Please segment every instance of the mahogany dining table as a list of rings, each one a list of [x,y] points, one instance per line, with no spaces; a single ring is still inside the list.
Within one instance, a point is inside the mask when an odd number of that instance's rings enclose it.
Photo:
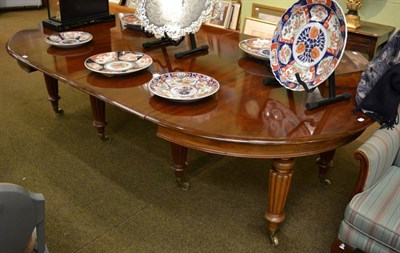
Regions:
[[[55,112],[60,115],[64,112],[59,108],[58,80],[89,95],[94,120],[93,124],[102,139],[107,141],[106,130],[105,104],[111,104],[157,125],[157,136],[171,143],[172,157],[172,166],[178,184],[184,189],[188,189],[188,182],[184,178],[188,148],[215,154],[238,157],[272,159],[272,166],[269,170],[269,181],[267,189],[267,209],[264,216],[267,221],[271,240],[275,247],[279,243],[277,232],[279,225],[285,218],[284,210],[297,157],[319,155],[317,162],[320,180],[327,183],[325,176],[332,164],[332,160],[336,149],[356,139],[373,122],[360,112],[352,112],[355,108],[354,92],[362,71],[366,66],[366,60],[356,52],[346,51],[335,73],[336,93],[350,92],[354,96],[348,100],[309,110],[305,107],[305,103],[326,97],[330,94],[327,83],[320,84],[313,92],[293,91],[282,87],[274,78],[269,67],[269,62],[251,57],[239,48],[239,42],[250,37],[236,31],[203,25],[195,35],[197,45],[208,45],[208,50],[176,59],[175,54],[190,49],[194,45],[187,37],[178,45],[167,45],[144,48],[143,43],[157,40],[140,30],[126,29],[117,21],[83,26],[74,30],[90,32],[93,36],[92,41],[80,47],[68,49],[57,48],[46,44],[45,37],[55,32],[40,26],[20,31],[11,36],[6,46],[9,54],[16,59],[20,66],[28,72],[37,71],[43,72],[49,99]],[[220,88],[216,94],[195,102],[181,103],[164,99],[152,94],[146,84],[154,77],[152,75],[176,71],[201,73],[214,78],[219,82]],[[152,57],[154,63],[146,69],[131,74],[111,77],[90,71],[84,65],[84,61],[89,57],[99,53],[125,50],[142,52]],[[252,168],[248,168],[250,174]]]

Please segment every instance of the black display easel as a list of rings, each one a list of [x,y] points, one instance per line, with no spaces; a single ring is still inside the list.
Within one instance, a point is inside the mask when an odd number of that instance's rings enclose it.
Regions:
[[[347,100],[351,98],[351,93],[346,92],[339,95],[336,95],[335,84],[335,74],[334,72],[329,76],[328,80],[329,84],[329,98],[322,99],[318,101],[316,101],[310,102],[305,104],[306,109],[309,110],[318,108],[327,105],[341,101]],[[309,89],[306,83],[305,82],[301,80],[299,73],[296,73],[295,76],[299,84],[304,88],[306,92],[313,92],[316,87]]]
[[[175,54],[175,57],[178,59],[183,57],[189,55],[208,50],[208,45],[204,45],[197,48],[195,36],[194,34],[189,34],[191,46],[191,49],[186,51],[180,52]],[[170,45],[177,46],[186,38],[184,37],[183,37],[177,41],[173,40],[169,38],[166,37],[162,39],[157,41],[143,43],[142,45],[144,49],[157,46],[168,46]]]
[[[132,30],[139,31],[143,32],[146,36],[148,38],[153,37],[154,35],[150,33],[145,31],[141,26],[142,25],[126,24],[125,27]]]
[[[273,77],[266,77],[263,81],[263,83],[264,85],[268,85],[276,83],[278,83],[276,79]],[[271,67],[269,61],[269,59],[265,61],[266,66],[272,74],[272,72]]]

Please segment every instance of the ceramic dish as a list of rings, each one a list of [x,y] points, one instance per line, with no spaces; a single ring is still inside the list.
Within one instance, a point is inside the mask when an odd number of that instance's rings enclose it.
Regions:
[[[108,75],[119,75],[126,74],[139,71],[148,67],[152,64],[153,61],[151,57],[145,54],[139,52],[127,51],[115,51],[113,52],[108,52],[95,55],[90,57],[86,59],[84,63],[85,67],[92,71]]]
[[[53,34],[45,38],[45,42],[51,45],[62,48],[71,48],[78,47],[92,40],[93,36],[90,33],[78,31],[69,31],[67,32],[62,32]]]
[[[155,77],[148,83],[148,87],[151,92],[156,95],[170,100],[182,102],[189,102],[196,101],[203,98],[210,96],[217,92],[220,86],[218,82],[213,78],[202,74],[190,72],[170,72],[168,73],[159,75]]]
[[[127,25],[139,26],[141,25],[140,22],[135,15],[131,14],[133,15],[126,15],[121,18],[122,21]]]
[[[257,38],[252,38],[250,39],[244,40],[239,43],[239,48],[241,49],[251,56],[255,57],[256,58],[264,60],[269,59],[270,53],[271,44],[271,40],[267,39]]]
[[[338,4],[332,0],[299,0],[285,12],[278,24],[272,39],[270,62],[272,70],[276,78],[282,85],[288,89],[299,91],[305,90],[297,81],[295,74],[299,73],[301,80],[305,82],[309,89],[316,87],[327,79],[333,72],[337,66],[344,52],[347,36],[347,29],[344,15],[342,10]]]

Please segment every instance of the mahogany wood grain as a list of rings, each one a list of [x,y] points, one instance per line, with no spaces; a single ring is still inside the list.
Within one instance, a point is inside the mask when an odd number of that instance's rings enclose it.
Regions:
[[[58,82],[58,80],[50,76],[45,74],[44,77],[48,94],[48,99],[51,103],[53,110],[56,114],[61,114],[64,112],[59,107],[58,101],[60,100]]]
[[[105,119],[105,102],[92,95],[89,95],[92,111],[93,116],[94,120],[93,121],[93,125],[97,130],[97,132],[101,139],[106,140],[107,140],[105,134],[105,127],[107,123]]]
[[[159,47],[143,49],[142,44],[156,40],[139,31],[135,31],[123,28],[118,24],[107,23],[84,26],[80,30],[91,33],[94,37],[91,42],[81,47],[72,49],[59,49],[46,44],[44,38],[54,32],[42,28],[22,30],[11,37],[7,44],[8,53],[22,64],[44,73],[49,95],[52,99],[53,108],[58,111],[58,80],[85,93],[89,94],[93,112],[94,124],[100,134],[104,136],[104,128],[106,124],[104,108],[105,103],[109,103],[157,125],[157,136],[171,142],[174,172],[178,182],[184,178],[188,148],[216,154],[240,157],[273,159],[273,167],[270,173],[267,210],[265,215],[271,234],[274,235],[284,218],[285,203],[288,196],[296,157],[321,154],[320,173],[324,174],[333,157],[334,150],[354,140],[372,123],[368,118],[361,114],[352,112],[355,107],[354,98],[314,110],[306,110],[305,102],[328,97],[328,87],[323,83],[312,93],[290,91],[275,82],[265,86],[264,80],[274,80],[268,62],[251,58],[238,48],[239,41],[250,37],[234,31],[205,26],[196,34],[197,45],[207,44],[209,48],[207,52],[176,59],[174,54],[190,49],[190,40],[185,40],[178,46]],[[151,80],[153,75],[172,71],[188,71],[201,73],[213,77],[219,81],[221,87],[215,95],[192,103],[177,103],[155,96],[149,92],[146,83]],[[153,64],[147,69],[128,75],[111,77],[92,72],[84,67],[84,60],[95,54],[123,50],[141,51],[153,57]],[[336,72],[337,94],[354,91],[361,73],[367,63],[354,61],[351,54],[345,54]],[[364,118],[363,122],[357,121],[360,117]]]

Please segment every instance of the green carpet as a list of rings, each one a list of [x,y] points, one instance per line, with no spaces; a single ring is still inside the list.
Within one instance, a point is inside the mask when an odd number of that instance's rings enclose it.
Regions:
[[[297,159],[293,183],[286,205],[286,219],[282,224],[279,234],[281,245],[275,249],[270,243],[263,215],[266,209],[266,192],[269,169],[272,163],[268,160],[232,158],[190,151],[188,175],[192,188],[186,193],[176,187],[170,165],[171,161],[169,144],[155,136],[155,126],[108,104],[106,110],[108,125],[106,132],[114,138],[110,144],[103,143],[97,138],[95,130],[92,126],[92,116],[88,96],[60,82],[60,105],[66,113],[61,118],[55,115],[49,103],[42,74],[24,72],[5,50],[6,41],[14,33],[22,29],[37,27],[40,21],[47,18],[47,10],[6,11],[0,12],[0,76],[0,181],[18,184],[32,191],[44,193],[46,201],[46,242],[51,253],[144,252],[329,252],[331,243],[337,234],[347,201],[358,175],[357,163],[353,160],[352,153],[369,133],[365,133],[357,140],[339,149],[334,160],[335,166],[330,175],[332,182],[330,189],[322,189],[319,185],[315,156]]]

